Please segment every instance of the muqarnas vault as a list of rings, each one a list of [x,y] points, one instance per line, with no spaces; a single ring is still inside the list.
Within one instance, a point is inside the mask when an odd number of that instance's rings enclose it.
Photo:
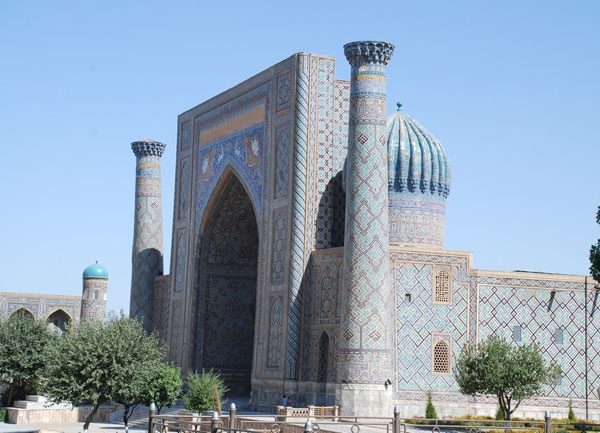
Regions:
[[[519,413],[533,417],[548,409],[556,416],[566,415],[569,398],[578,412],[584,404],[584,277],[544,273],[483,271],[471,268],[471,254],[444,249],[445,205],[451,186],[451,167],[442,144],[401,109],[386,117],[386,66],[395,49],[391,43],[368,41],[345,44],[344,50],[351,67],[350,81],[335,79],[335,58],[300,52],[178,116],[177,161],[170,276],[162,276],[162,247],[160,181],[160,158],[166,146],[149,140],[131,145],[137,158],[131,315],[143,317],[146,328],[156,330],[169,347],[169,357],[186,372],[213,368],[221,372],[234,394],[248,395],[254,408],[271,408],[280,403],[283,394],[290,395],[295,406],[340,404],[342,414],[391,415],[392,405],[399,405],[403,416],[422,415],[429,389],[440,415],[494,414],[497,402],[491,397],[472,398],[461,395],[452,374],[452,362],[465,342],[476,342],[495,332],[521,344],[537,341],[546,358],[562,365],[563,377],[545,390],[544,396],[524,401]],[[599,378],[597,319],[589,321],[588,395],[595,396],[593,385]],[[592,416],[598,417],[600,401],[591,400]]]

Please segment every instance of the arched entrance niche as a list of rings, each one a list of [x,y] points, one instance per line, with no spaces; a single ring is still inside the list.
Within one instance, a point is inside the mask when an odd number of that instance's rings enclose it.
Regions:
[[[64,332],[66,330],[68,322],[70,322],[71,318],[64,310],[58,309],[48,316],[47,320],[49,328],[53,331],[60,333]]]
[[[230,390],[230,395],[247,395],[250,391],[250,383],[253,355],[258,251],[259,236],[254,208],[249,196],[239,179],[231,170],[227,170],[218,186],[207,211],[200,236],[196,258],[199,270],[196,291],[198,302],[197,307],[196,370],[211,369],[220,372]]]
[[[11,314],[11,316],[22,315],[32,320],[35,320],[35,316],[34,315],[31,311],[26,308],[23,307],[18,309]]]

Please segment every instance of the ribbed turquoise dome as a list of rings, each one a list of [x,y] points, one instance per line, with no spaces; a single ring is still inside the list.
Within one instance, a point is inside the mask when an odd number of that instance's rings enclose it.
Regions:
[[[108,278],[108,272],[106,268],[96,262],[96,263],[89,266],[84,269],[83,273],[83,278]]]
[[[398,104],[398,111],[389,116],[387,123],[388,169],[388,183],[389,191],[393,192],[425,195],[436,201],[447,197],[450,191],[451,179],[451,172],[449,162],[443,147],[438,140],[407,114],[400,110],[401,104]]]

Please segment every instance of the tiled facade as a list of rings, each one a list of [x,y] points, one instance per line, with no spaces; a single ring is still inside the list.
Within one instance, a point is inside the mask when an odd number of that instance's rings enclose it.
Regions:
[[[440,142],[401,110],[385,119],[385,65],[392,50],[388,44],[365,42],[350,45],[347,55],[353,66],[350,83],[335,78],[335,58],[298,53],[179,116],[171,266],[172,276],[155,278],[152,318],[154,328],[169,344],[169,357],[187,372],[205,367],[216,367],[241,388],[251,387],[251,403],[259,408],[279,405],[283,393],[291,395],[295,405],[339,403],[345,413],[372,413],[375,406],[388,415],[392,404],[400,404],[404,415],[423,415],[427,392],[431,389],[439,414],[495,412],[494,399],[462,397],[449,370],[462,346],[496,332],[512,338],[518,326],[521,345],[536,340],[548,360],[558,361],[566,371],[560,383],[545,390],[545,395],[524,403],[523,410],[533,413],[546,408],[558,414],[565,412],[569,398],[580,411],[584,394],[582,378],[583,277],[549,274],[493,272],[472,269],[470,253],[444,250],[445,201],[450,191],[450,166]],[[591,408],[600,414],[600,404],[592,388],[600,373],[597,355],[599,334],[593,317],[589,324]]]

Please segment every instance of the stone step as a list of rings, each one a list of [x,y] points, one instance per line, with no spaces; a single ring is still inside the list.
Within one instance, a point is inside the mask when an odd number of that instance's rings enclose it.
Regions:
[[[36,401],[22,400],[18,400],[14,402],[13,407],[20,409],[36,410],[39,409],[68,409],[72,408],[72,405],[68,403],[59,403],[61,404],[50,403],[46,400],[47,401]]]
[[[25,397],[26,401],[37,402],[44,402],[48,401],[47,397],[40,395],[28,395]]]

